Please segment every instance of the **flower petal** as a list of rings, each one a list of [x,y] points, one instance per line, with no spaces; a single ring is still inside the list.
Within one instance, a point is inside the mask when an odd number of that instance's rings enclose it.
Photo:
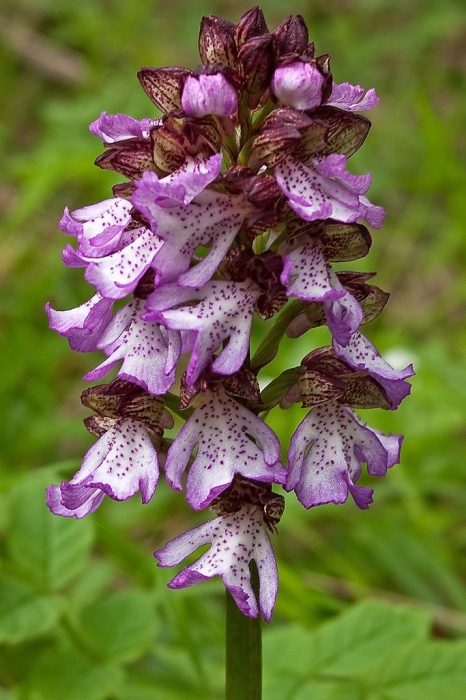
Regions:
[[[79,244],[79,253],[84,256],[99,257],[106,255],[118,249],[119,244],[122,233],[130,222],[131,218],[130,212],[132,208],[131,203],[124,199],[116,197],[101,202],[75,210],[70,215],[67,208],[60,223],[60,228],[70,235],[75,235]]]
[[[89,129],[92,133],[101,139],[107,144],[109,144],[130,138],[149,138],[151,128],[158,124],[160,120],[154,120],[147,118],[141,120],[137,120],[129,116],[120,113],[114,114],[107,114],[104,110],[99,118],[90,124]]]
[[[49,327],[68,339],[71,349],[81,352],[90,352],[96,349],[104,329],[110,321],[113,304],[113,300],[103,298],[98,292],[88,301],[76,308],[69,310],[61,311],[53,310],[48,302],[45,307],[49,318]]]
[[[136,287],[138,282],[151,265],[155,256],[162,246],[164,242],[149,229],[141,228],[140,233],[129,245],[101,259],[92,261],[88,266],[85,275],[86,281],[95,286],[102,296],[113,299],[121,299],[131,293]]]
[[[80,519],[97,509],[105,496],[104,492],[99,489],[87,489],[87,496],[80,506],[72,509],[66,507],[61,503],[62,494],[60,486],[52,485],[46,490],[46,504],[53,514],[65,517],[73,517]]]
[[[318,238],[303,238],[297,240],[302,243],[288,252],[282,252],[285,262],[283,271],[280,280],[287,288],[287,296],[294,296],[302,300],[311,301],[335,300],[344,296],[345,292],[341,286],[335,286],[335,277],[331,279],[329,275],[330,269],[323,250],[322,244]]]
[[[329,106],[333,106],[348,111],[362,111],[370,109],[378,105],[380,101],[377,96],[374,88],[369,89],[366,94],[364,88],[358,85],[354,86],[347,82],[339,84],[333,83],[332,92],[326,103]]]
[[[242,197],[232,197],[208,190],[198,193],[194,200],[190,195],[186,203],[182,202],[184,187],[177,200],[170,200],[170,207],[153,186],[153,173],[147,173],[142,179],[133,198],[134,203],[150,222],[150,226],[165,243],[154,260],[154,266],[159,274],[158,281],[166,283],[179,278],[179,283],[189,287],[198,287],[208,281],[212,276],[231,245],[249,210]],[[200,262],[190,268],[193,255],[200,245],[211,249]],[[173,189],[170,184],[169,193],[174,197]]]
[[[222,161],[222,154],[215,154],[208,159],[198,158],[187,159],[183,166],[161,180],[154,172],[144,172],[140,180],[135,182],[136,188],[132,201],[134,205],[148,219],[155,231],[158,208],[186,206],[212,182],[220,173]]]
[[[314,109],[321,104],[322,98],[322,90],[324,82],[324,77],[316,66],[299,61],[295,61],[276,69],[271,82],[271,88],[275,95],[282,104],[293,108],[297,110],[310,110]]]
[[[53,485],[47,489],[46,502],[52,513],[63,516],[81,518],[94,511],[100,504],[105,494],[116,500],[126,500],[140,490],[142,503],[148,503],[154,494],[159,475],[159,469],[157,453],[147,433],[145,426],[140,421],[131,419],[116,420],[114,426],[105,432],[86,454],[80,469],[69,482],[62,482],[59,486]]]
[[[362,218],[375,227],[380,227],[383,219],[383,208],[372,205],[361,193],[368,188],[368,180],[363,176],[351,176],[342,169],[342,158],[346,160],[344,156],[339,156],[335,159],[333,154],[316,162],[314,167],[312,163],[307,166],[288,157],[276,166],[275,173],[277,184],[289,200],[289,204],[300,217],[308,221],[329,218],[346,223],[352,223]]]
[[[181,101],[183,110],[190,116],[199,118],[207,115],[228,116],[232,115],[238,109],[238,99],[236,91],[222,73],[208,75],[188,76],[184,84]]]
[[[139,421],[131,419],[121,419],[95,443],[86,454],[80,469],[70,482],[62,482],[61,487],[62,496],[61,503],[66,507],[76,505],[74,489],[100,489],[115,500],[125,500],[140,491],[142,503],[148,503],[154,494],[159,475],[159,470],[157,453],[143,424]]]
[[[335,273],[331,270],[330,277],[334,289],[339,290],[344,293],[340,298],[334,301],[325,301],[324,305],[327,322],[329,328],[335,341],[342,346],[346,346],[350,340],[352,334],[357,331],[364,318],[364,313],[359,303],[349,291],[343,287]]]

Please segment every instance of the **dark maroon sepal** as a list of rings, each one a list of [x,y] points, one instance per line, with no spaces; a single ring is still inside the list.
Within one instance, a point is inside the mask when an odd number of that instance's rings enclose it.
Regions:
[[[160,109],[162,113],[167,113],[181,108],[181,91],[185,78],[192,72],[187,69],[179,67],[164,67],[160,68],[146,67],[142,67],[138,73],[139,80],[145,92],[151,101]]]
[[[119,141],[114,147],[110,148],[95,159],[95,165],[103,169],[112,170],[121,174],[131,179],[140,178],[143,172],[157,170],[153,159],[151,142],[145,139],[137,139],[134,138],[123,141]]]
[[[199,52],[201,59],[204,64],[220,64],[236,70],[238,65],[237,58],[237,48],[235,38],[235,25],[228,21],[219,17],[210,15],[212,16],[203,17],[201,21],[199,40]]]
[[[313,57],[313,44],[309,45],[308,30],[306,25],[301,15],[291,16],[290,14],[277,28],[273,34],[274,39],[275,51],[277,58],[287,55],[292,55],[298,57],[306,55],[309,59]]]

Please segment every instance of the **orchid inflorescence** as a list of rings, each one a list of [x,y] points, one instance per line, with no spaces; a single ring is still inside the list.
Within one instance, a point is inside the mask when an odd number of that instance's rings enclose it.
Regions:
[[[85,279],[97,290],[90,300],[69,312],[47,308],[51,328],[67,338],[72,349],[82,352],[102,350],[107,358],[84,378],[95,382],[119,365],[116,380],[84,390],[82,402],[96,413],[84,422],[97,439],[72,480],[48,487],[47,503],[53,514],[81,518],[97,509],[105,495],[122,501],[140,491],[143,504],[153,499],[162,465],[167,482],[175,491],[185,490],[188,503],[195,510],[210,508],[217,516],[180,536],[155,553],[161,567],[175,566],[201,546],[210,543],[210,549],[174,577],[168,586],[181,589],[219,574],[244,615],[270,620],[278,589],[277,568],[269,534],[275,532],[284,508],[284,497],[272,490],[273,483],[295,493],[305,508],[346,501],[349,493],[360,508],[369,507],[373,490],[357,484],[364,462],[370,475],[382,475],[399,460],[401,435],[385,435],[362,422],[353,408],[396,409],[410,389],[411,366],[396,372],[359,330],[382,311],[389,295],[368,282],[373,274],[333,270],[332,263],[362,259],[371,247],[371,235],[362,221],[379,229],[385,212],[366,198],[371,176],[349,173],[346,160],[363,144],[371,123],[358,113],[379,103],[374,90],[333,82],[328,55],[316,56],[302,17],[290,16],[271,34],[260,9],[255,6],[236,25],[215,16],[202,18],[199,42],[202,65],[194,71],[177,67],[140,69],[139,83],[163,116],[139,120],[120,114],[102,114],[89,128],[107,148],[95,163],[128,178],[113,188],[113,198],[75,211],[66,210],[59,226],[78,243],[63,250],[65,265],[85,268]],[[312,350],[297,367],[289,368],[261,390],[257,375],[275,358],[284,335],[294,338],[325,324],[332,334],[332,346]],[[286,467],[280,462],[280,442],[261,416],[277,406],[287,409],[297,402],[308,410],[290,440]],[[256,315],[272,325],[253,356],[250,350],[251,326]],[[186,420],[174,440],[164,439],[164,430],[174,426],[172,413]],[[257,565],[260,587],[257,601],[251,582],[250,561]]]

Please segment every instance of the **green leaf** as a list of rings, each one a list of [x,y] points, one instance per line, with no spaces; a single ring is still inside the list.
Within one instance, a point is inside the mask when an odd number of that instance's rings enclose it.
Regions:
[[[464,696],[466,672],[466,642],[440,642],[428,640],[429,616],[426,612],[404,606],[393,606],[377,601],[364,601],[314,632],[297,627],[271,631],[264,638],[265,696],[270,700],[367,700],[437,700],[448,689],[447,700],[462,700]]]
[[[117,700],[153,700],[155,687],[157,690],[156,697],[165,700],[210,700],[222,698],[224,694],[222,690],[224,685],[223,664],[216,656],[212,658],[209,654],[209,647],[202,649],[206,675],[199,673],[186,651],[178,644],[163,644],[158,648],[156,659],[151,658],[140,668],[131,669],[128,674],[127,681],[117,695]]]
[[[320,627],[314,632],[298,627],[272,630],[265,637],[265,654],[269,656],[273,666],[273,657],[298,676],[302,674],[304,668],[308,671],[315,669],[332,668],[335,663],[339,669],[353,669],[355,663],[364,662],[366,654],[376,655],[403,642],[412,640],[413,638],[424,639],[428,628],[429,615],[419,610],[412,610],[407,607],[394,607],[384,603],[368,600],[351,608],[344,614]],[[303,667],[303,658],[307,659]]]
[[[49,649],[40,658],[31,674],[25,696],[25,700],[106,700],[110,695],[114,694],[123,683],[124,678],[122,669],[116,664],[110,663],[97,664],[72,651]]]
[[[137,543],[128,538],[127,534],[122,529],[120,524],[122,516],[120,514],[118,522],[111,523],[111,527],[100,528],[96,533],[97,542],[105,551],[131,579],[144,588],[151,588],[155,585],[157,573],[153,558],[149,552]],[[122,512],[121,504],[109,503],[108,506],[116,505],[120,505],[118,512]]]
[[[10,521],[7,545],[10,556],[16,566],[40,591],[55,591],[61,589],[79,574],[87,564],[93,541],[93,522],[88,519],[79,521],[52,515],[45,504],[45,489],[55,477],[47,469],[25,479],[12,489],[10,496]]]
[[[214,696],[206,693],[205,687],[194,687],[192,683],[186,682],[185,678],[179,674],[178,669],[175,669],[169,676],[163,671],[152,678],[148,680],[146,684],[139,682],[130,682],[122,688],[116,697],[119,700],[154,700],[154,688],[157,688],[157,698],[163,698],[163,700],[206,700]],[[219,695],[215,695],[216,698],[221,697],[220,693]]]
[[[81,609],[86,606],[101,598],[110,587],[116,573],[115,568],[111,563],[105,560],[96,560],[92,562],[92,566],[87,568],[81,575],[74,585],[69,594],[69,599],[74,609]]]
[[[15,644],[32,639],[46,633],[53,628],[59,617],[61,610],[61,602],[57,596],[40,596],[28,587],[3,576],[0,580],[0,643]]]
[[[153,645],[156,628],[155,609],[153,595],[141,590],[133,589],[118,593],[90,605],[83,610],[80,621],[81,625],[80,631],[85,642],[95,653],[100,655],[104,658],[122,661],[128,661],[136,659],[145,652]]]
[[[450,700],[464,700],[466,693],[466,640],[452,642],[448,641],[426,641],[421,644],[409,644],[401,646],[396,652],[383,655],[371,669],[366,680],[367,684],[377,690],[373,700],[437,700],[444,697]]]

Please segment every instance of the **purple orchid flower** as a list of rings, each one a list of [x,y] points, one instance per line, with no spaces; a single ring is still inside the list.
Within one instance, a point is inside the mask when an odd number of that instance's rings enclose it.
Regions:
[[[128,244],[113,253],[102,258],[86,258],[87,268],[85,274],[86,281],[95,286],[102,296],[113,299],[122,299],[135,290],[139,281],[153,264],[158,253],[164,245],[163,241],[152,231],[146,228],[140,228],[129,231],[131,235]]]
[[[45,307],[49,318],[49,327],[68,339],[71,349],[81,352],[91,352],[96,350],[103,331],[111,319],[112,309],[114,303],[113,299],[105,299],[98,292],[88,301],[74,309],[62,311],[53,310],[48,302]]]
[[[132,208],[131,202],[120,198],[113,198],[96,204],[78,209],[70,213],[68,208],[65,209],[60,225],[61,230],[70,235],[75,236],[78,242],[78,251],[82,256],[101,257],[107,255],[119,249],[120,241],[123,233],[131,220],[130,212]]]
[[[292,437],[288,454],[288,461],[290,469],[285,489],[289,491],[294,490],[300,502],[307,508],[327,503],[345,503],[350,492],[357,506],[365,510],[372,501],[373,489],[355,485],[361,474],[361,463],[366,462],[369,475],[384,476],[388,468],[398,463],[402,436],[396,435],[386,435],[368,427],[348,408],[331,401],[318,405],[307,414],[298,427]]]
[[[306,301],[323,302],[329,328],[335,340],[343,346],[347,344],[351,336],[359,327],[363,319],[364,314],[358,302],[342,285],[326,258],[321,241],[317,238],[312,238],[301,236],[294,240],[292,246],[282,246],[280,250],[284,259],[284,266],[280,281],[287,287],[286,294]]]
[[[157,453],[148,435],[146,428],[140,421],[130,419],[116,420],[115,425],[102,435],[86,454],[80,469],[69,482],[62,482],[59,486],[53,485],[47,489],[47,505],[53,513],[67,517],[81,518],[93,511],[99,506],[105,494],[116,500],[126,500],[140,491],[142,503],[149,503],[156,489],[159,476],[159,469]]]
[[[383,359],[374,346],[366,337],[359,332],[355,332],[344,347],[334,339],[333,346],[336,355],[357,371],[366,371],[383,387],[388,398],[392,402],[391,410],[395,410],[404,398],[410,394],[411,386],[406,380],[415,374],[412,363],[402,370],[396,370],[387,362]]]
[[[216,392],[208,392],[202,404],[196,408],[179,432],[168,452],[165,468],[167,481],[176,490],[182,490],[182,476],[188,464],[193,449],[197,446],[197,452],[189,471],[186,485],[187,501],[196,510],[207,507],[215,497],[229,486],[236,474],[267,483],[285,483],[286,471],[280,461],[280,445],[278,439],[271,429],[257,416],[226,394],[224,390],[220,389]]]
[[[173,330],[189,332],[192,340],[192,351],[186,374],[187,385],[191,386],[198,378],[222,343],[228,339],[228,343],[215,358],[211,366],[213,372],[225,375],[231,375],[240,369],[248,352],[250,334],[255,302],[260,294],[260,290],[253,284],[238,283],[218,280],[209,282],[200,289],[184,289],[174,284],[165,285],[154,291],[147,300],[147,312],[143,318],[161,323],[166,327]],[[199,304],[174,307],[183,303],[200,300]]]
[[[256,562],[259,575],[259,605],[262,616],[266,621],[270,621],[274,606],[278,589],[278,573],[272,545],[268,534],[263,525],[261,510],[255,506],[245,505],[237,512],[226,516],[218,517],[182,534],[154,553],[161,567],[170,567],[178,564],[198,548],[209,543],[212,547],[196,561],[184,569],[171,580],[168,586],[174,589],[187,587],[207,580],[219,575],[241,611],[249,617],[257,617],[259,613],[258,603],[252,587],[249,566],[251,559]]]
[[[136,186],[133,202],[136,208],[147,218],[153,231],[165,242],[152,262],[158,273],[157,284],[177,280],[180,285],[188,287],[199,287],[210,279],[226,254],[250,209],[242,196],[232,197],[205,188],[220,172],[221,158],[214,156],[207,161],[199,159],[187,162],[181,169],[161,180],[153,173],[145,173]],[[200,246],[207,246],[211,248],[204,258],[191,267],[192,256]]]
[[[381,228],[384,216],[384,208],[371,204],[364,195],[369,188],[371,180],[370,175],[355,176],[345,170],[347,159],[344,155],[333,154],[321,159],[312,159],[306,165],[289,157],[285,159],[276,166],[275,173],[277,183],[282,191],[288,198],[291,208],[303,219],[307,221],[330,218],[348,224],[364,218],[373,228]]]
[[[348,406],[396,408],[409,392],[413,366],[397,371],[386,362],[358,329],[381,311],[389,295],[367,282],[372,274],[335,270],[331,264],[358,260],[369,252],[372,236],[362,222],[379,229],[385,211],[368,200],[371,176],[349,173],[346,159],[362,145],[370,127],[369,119],[352,113],[370,109],[379,102],[374,90],[347,83],[333,84],[328,55],[316,56],[302,17],[288,17],[272,34],[259,7],[247,12],[236,26],[212,15],[202,20],[199,47],[202,64],[195,72],[180,67],[144,68],[137,74],[145,93],[162,114],[159,120],[103,112],[89,127],[106,148],[95,164],[127,178],[113,187],[114,197],[73,211],[65,210],[59,227],[76,240],[66,246],[61,256],[67,266],[81,268],[95,295],[75,309],[59,311],[46,304],[50,327],[66,338],[73,349],[86,353],[100,348],[106,357],[84,378],[95,382],[113,370],[118,378],[83,392],[82,403],[97,414],[85,419],[87,430],[100,436],[73,478],[47,489],[47,504],[52,513],[79,519],[96,510],[106,495],[122,501],[140,491],[143,504],[151,499],[159,480],[159,450],[169,486],[184,493],[193,510],[210,507],[219,517],[181,535],[157,552],[160,567],[177,565],[199,547],[210,544],[210,549],[174,577],[169,587],[182,588],[219,575],[244,615],[270,620],[277,593],[277,568],[268,532],[276,532],[284,510],[284,498],[271,488],[275,483],[294,493],[306,508],[353,499],[364,510],[372,501],[372,489],[358,484],[364,463],[370,475],[384,475],[399,459],[402,436],[384,434],[365,425]],[[274,359],[284,333],[293,338],[325,322],[332,335],[333,349],[313,347],[298,367],[290,366],[260,391],[258,373]],[[309,411],[294,432],[288,451],[288,469],[280,462],[280,442],[263,417],[269,412],[301,401]],[[255,315],[268,327],[256,351],[251,353],[250,337]],[[175,427],[170,411],[186,421],[177,434],[164,439],[163,431]],[[249,564],[256,561],[261,590],[253,590]]]

